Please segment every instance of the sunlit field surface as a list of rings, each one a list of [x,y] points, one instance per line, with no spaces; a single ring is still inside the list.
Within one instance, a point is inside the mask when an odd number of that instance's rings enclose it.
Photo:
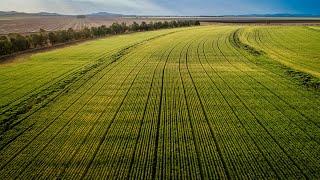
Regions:
[[[0,157],[0,179],[31,179],[35,178],[88,179],[94,178],[115,179],[161,179],[175,178],[182,179],[261,179],[320,179],[320,100],[319,88],[320,66],[320,31],[313,27],[283,26],[232,26],[212,25],[198,27],[173,29],[117,36],[88,42],[65,48],[37,54],[0,65],[0,122],[1,126]]]

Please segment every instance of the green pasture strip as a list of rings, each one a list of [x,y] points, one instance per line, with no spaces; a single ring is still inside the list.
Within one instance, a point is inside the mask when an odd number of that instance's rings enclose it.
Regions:
[[[320,26],[308,26],[310,27],[306,27],[308,28],[319,32],[320,34]]]
[[[303,27],[280,27],[258,27],[246,28],[245,31],[249,31],[249,33],[255,33],[251,37],[250,35],[248,40],[251,45],[266,52],[269,56],[276,60],[293,69],[311,74],[312,75],[319,78],[320,76],[320,60],[319,62],[320,54],[320,49],[319,42],[320,40],[319,33]],[[242,38],[243,41],[245,38]]]
[[[311,153],[307,155],[310,159],[308,160],[316,162],[317,161],[312,158],[317,156],[317,152],[311,147],[318,147],[311,144],[315,145],[319,143],[316,138],[313,137],[318,133],[318,126],[316,120],[317,118],[313,115],[318,116],[318,113],[314,111],[311,116],[305,115],[301,111],[302,107],[297,107],[297,104],[290,103],[280,96],[277,96],[275,93],[281,89],[276,89],[272,91],[269,90],[268,86],[272,87],[272,84],[262,84],[258,77],[254,74],[250,75],[251,71],[247,72],[241,71],[250,76],[243,76],[248,83],[252,83],[256,82],[256,86],[251,86],[258,92],[254,96],[254,90],[251,94],[257,99],[251,102],[256,102],[259,96],[266,96],[263,98],[267,101],[264,103],[271,103],[275,107],[271,109],[273,109],[284,112],[286,114],[294,114],[294,116],[299,123],[303,124],[314,131],[310,133],[303,132],[306,130],[300,128],[300,126],[296,124],[292,121],[287,123],[294,127],[287,129],[287,127],[285,131],[289,133],[287,137],[289,138],[291,134],[296,133],[294,134],[300,133],[300,138],[304,137],[305,139],[300,141],[308,142],[309,146],[301,146],[303,153]],[[262,109],[257,109],[256,117],[264,118],[270,122],[271,118],[274,118],[274,122],[278,123],[279,119],[286,120],[293,120],[289,118],[282,119],[283,114],[279,114],[279,118],[275,118],[276,112],[272,110],[266,111],[264,113]],[[299,165],[302,171],[310,171],[304,174],[312,174],[314,170],[308,169],[302,169],[306,167],[300,165],[304,162],[304,158],[296,161],[296,165]],[[292,145],[292,149],[286,150],[290,152],[295,151],[300,151],[298,147],[300,143],[298,141],[294,141],[298,144]],[[279,132],[285,133],[281,128],[284,127],[279,125],[275,126],[275,127],[280,128]],[[313,107],[309,105],[308,109],[316,109],[317,107],[316,105]],[[299,96],[294,98],[295,101],[297,101],[301,98]],[[290,146],[285,145],[284,149],[290,148]],[[243,102],[247,103],[252,101],[246,100]],[[250,87],[250,84],[243,86],[246,87]],[[288,97],[290,91],[287,90],[287,95]],[[241,82],[238,84],[244,85],[245,83]],[[265,105],[263,109],[265,109],[269,106]],[[282,142],[284,143],[291,140],[287,140]],[[278,102],[274,100],[279,99]],[[267,111],[269,114],[268,116],[266,113]],[[292,157],[297,158],[296,155]],[[273,111],[275,113],[269,113]],[[294,131],[291,133],[288,131]],[[276,133],[270,133],[273,134],[278,134]],[[275,128],[271,129],[276,130]],[[283,140],[284,138],[279,139]],[[242,96],[245,98],[246,96]]]

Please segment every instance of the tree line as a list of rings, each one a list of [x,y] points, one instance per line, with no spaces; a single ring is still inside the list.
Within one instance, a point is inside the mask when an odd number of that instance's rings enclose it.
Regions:
[[[128,26],[126,23],[114,23],[108,27],[104,25],[97,27],[85,28],[79,31],[75,31],[74,29],[70,28],[66,30],[53,31],[49,32],[42,29],[38,33],[27,35],[25,36],[17,33],[13,33],[6,35],[0,37],[0,56],[13,54],[18,52],[36,48],[49,47],[54,45],[59,44],[70,42],[78,40],[82,40],[96,38],[105,36],[110,35],[121,34],[129,32],[149,31],[153,30],[171,28],[181,27],[196,26],[200,25],[200,22],[192,20],[177,21],[173,20],[175,21],[153,22],[148,23],[144,22],[140,24],[134,22]]]

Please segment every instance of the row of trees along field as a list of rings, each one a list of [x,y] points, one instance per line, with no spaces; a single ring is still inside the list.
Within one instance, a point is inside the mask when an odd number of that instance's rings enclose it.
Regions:
[[[132,32],[147,31],[161,29],[181,27],[194,26],[200,25],[200,21],[187,20],[183,21],[177,21],[151,22],[149,23],[143,22],[140,24],[134,22],[129,26],[125,23],[113,23],[111,26],[107,27],[103,25],[99,27],[84,28],[84,30],[76,31],[71,28],[67,30],[63,30],[51,32],[48,32],[40,28],[40,32],[29,35],[24,36],[24,35],[14,33],[3,36],[0,37],[0,56],[8,55],[22,51],[32,49],[45,47],[49,47],[55,45],[74,41],[94,38],[117,34],[122,34],[128,32]]]

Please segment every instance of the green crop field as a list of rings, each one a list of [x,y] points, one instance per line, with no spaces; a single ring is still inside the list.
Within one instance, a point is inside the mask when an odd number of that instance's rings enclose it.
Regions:
[[[311,27],[307,27],[309,28],[317,30],[320,30],[320,26],[309,26]]]
[[[263,50],[276,60],[279,61],[285,65],[290,67],[310,74],[316,76],[320,79],[320,63],[319,59],[320,55],[320,40],[319,31],[313,31],[305,27],[267,27],[269,28],[261,27],[250,27],[252,28],[247,28],[242,31],[242,40],[246,43],[254,46],[255,48]]]
[[[91,41],[77,45],[23,57],[0,65],[0,134],[0,179],[90,179],[94,178],[113,179],[300,179],[320,179],[320,31],[310,27],[294,26],[262,26],[210,25],[205,26],[129,34]]]

